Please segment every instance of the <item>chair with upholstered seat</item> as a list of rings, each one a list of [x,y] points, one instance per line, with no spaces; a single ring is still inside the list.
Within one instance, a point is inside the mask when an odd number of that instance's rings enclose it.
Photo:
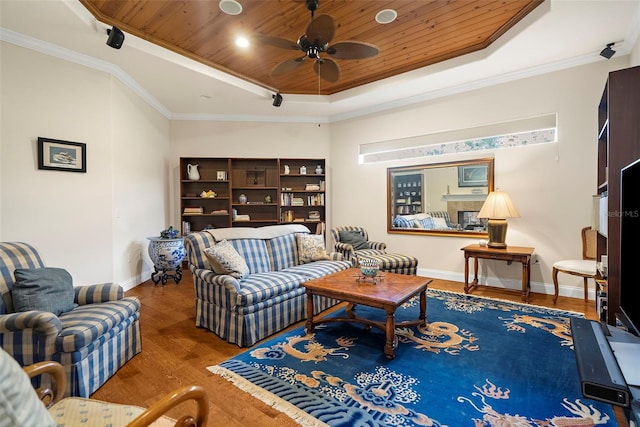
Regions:
[[[63,366],[53,361],[40,362],[23,368],[7,353],[0,348],[0,419],[3,425],[21,426],[60,427],[82,426],[93,427],[142,427],[151,425],[155,427],[201,427],[205,425],[209,409],[209,400],[203,388],[199,386],[183,386],[166,395],[147,409],[136,406],[112,403],[90,399],[75,397],[62,398],[63,392],[66,388],[66,378]],[[35,390],[29,380],[39,376],[50,377],[51,387],[39,387]],[[179,406],[183,415],[177,420],[168,417],[164,414]],[[195,408],[187,402],[195,401]]]
[[[556,302],[559,294],[558,275],[560,272],[583,278],[584,294],[584,300],[588,301],[588,280],[593,278],[595,282],[597,274],[596,261],[597,254],[596,243],[597,232],[589,227],[584,227],[581,232],[582,244],[582,259],[561,260],[553,264],[553,268],[552,272],[555,291],[554,296],[554,305]],[[596,292],[600,289],[596,280]]]
[[[369,241],[368,233],[363,227],[353,226],[338,226],[331,230],[335,251],[342,254],[345,259],[350,261],[354,267],[358,266],[358,260],[362,258],[374,259],[379,261],[380,270],[393,273],[415,275],[417,271],[417,266],[418,262],[417,258],[411,256],[386,252],[386,243],[373,241]]]
[[[140,303],[137,297],[126,297],[122,287],[114,283],[105,283],[82,286],[74,286],[71,275],[63,269],[46,267],[42,257],[33,246],[22,242],[1,242],[0,247],[0,347],[9,353],[22,367],[45,361],[57,361],[64,367],[67,378],[65,396],[89,397],[123,365],[141,351],[140,329],[139,325]]]

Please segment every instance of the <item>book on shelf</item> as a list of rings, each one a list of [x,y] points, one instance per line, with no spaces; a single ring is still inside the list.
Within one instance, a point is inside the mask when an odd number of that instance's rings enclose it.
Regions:
[[[211,214],[214,215],[228,215],[228,210],[224,209],[218,209],[220,210],[215,210],[211,211]]]
[[[203,214],[203,207],[199,206],[200,207],[185,207],[183,213],[186,214]]]
[[[247,222],[251,220],[250,217],[250,215],[242,214],[243,215],[239,214],[234,217],[234,221],[239,222]]]
[[[189,234],[191,231],[191,225],[189,221],[182,221],[182,234],[185,235]]]
[[[320,185],[318,184],[306,184],[305,187],[305,191],[319,191],[320,189]]]

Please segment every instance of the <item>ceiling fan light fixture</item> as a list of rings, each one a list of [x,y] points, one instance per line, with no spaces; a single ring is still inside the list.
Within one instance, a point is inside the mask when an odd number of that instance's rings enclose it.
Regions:
[[[243,11],[242,5],[238,1],[234,0],[220,0],[219,5],[220,10],[226,14],[234,16],[239,14]]]
[[[378,12],[375,17],[376,22],[380,24],[387,24],[393,22],[397,17],[397,13],[395,10],[391,9],[385,9]]]

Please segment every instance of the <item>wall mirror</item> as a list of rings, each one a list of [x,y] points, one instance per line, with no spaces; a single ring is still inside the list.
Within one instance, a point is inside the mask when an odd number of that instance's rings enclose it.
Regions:
[[[388,233],[405,233],[450,236],[487,236],[486,219],[479,219],[477,216],[489,192],[494,191],[494,158],[486,158],[473,160],[391,168],[387,168],[387,197]]]

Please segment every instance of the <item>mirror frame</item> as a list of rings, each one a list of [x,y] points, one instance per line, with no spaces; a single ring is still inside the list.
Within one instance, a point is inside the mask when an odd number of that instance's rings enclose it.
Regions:
[[[487,165],[487,195],[494,190],[494,158],[483,158],[470,160],[406,166],[387,168],[387,232],[391,234],[405,234],[428,235],[444,236],[467,237],[488,237],[487,231],[457,230],[437,230],[414,228],[400,228],[391,226],[396,215],[393,211],[394,207],[394,196],[393,191],[395,187],[394,177],[400,173],[404,174],[412,172],[418,173],[422,173],[427,170],[439,168],[482,165]]]

